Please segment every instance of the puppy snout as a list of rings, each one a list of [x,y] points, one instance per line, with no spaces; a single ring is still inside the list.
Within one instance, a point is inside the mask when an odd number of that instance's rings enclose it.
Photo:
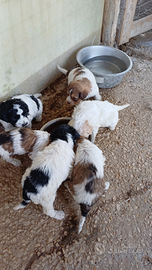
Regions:
[[[30,127],[30,126],[29,122],[24,122],[22,125],[22,127]]]

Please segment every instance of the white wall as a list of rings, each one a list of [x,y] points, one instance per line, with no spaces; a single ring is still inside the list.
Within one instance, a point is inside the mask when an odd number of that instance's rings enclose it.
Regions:
[[[65,67],[71,68],[76,63],[75,56],[77,51],[82,47],[91,44],[95,36],[95,44],[99,44],[101,32],[102,17],[104,0],[0,0],[0,100],[2,100],[17,93],[34,93],[42,90],[51,82],[61,75],[56,68],[57,63]]]

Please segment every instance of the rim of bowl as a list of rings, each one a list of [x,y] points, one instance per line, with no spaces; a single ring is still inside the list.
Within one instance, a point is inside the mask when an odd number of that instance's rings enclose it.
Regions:
[[[52,123],[57,122],[61,120],[66,119],[70,121],[71,119],[71,117],[58,117],[60,118],[56,118],[49,121],[47,123],[42,126],[40,130],[44,130],[47,126],[48,128],[48,124],[49,125]]]
[[[97,48],[102,47],[110,49],[114,51],[118,51],[123,54],[128,58],[129,62],[129,66],[126,70],[119,73],[110,74],[106,74],[91,72],[95,75],[93,76],[104,76],[102,77],[107,76],[108,78],[108,76],[110,77],[115,76],[119,76],[125,74],[129,71],[131,70],[133,64],[131,58],[124,52],[116,48],[115,48],[108,46],[98,45],[95,45],[91,46],[87,46],[82,48],[78,51],[76,55],[76,59],[79,65],[84,67],[86,68],[80,60],[78,60],[78,57],[83,50],[89,48]]]

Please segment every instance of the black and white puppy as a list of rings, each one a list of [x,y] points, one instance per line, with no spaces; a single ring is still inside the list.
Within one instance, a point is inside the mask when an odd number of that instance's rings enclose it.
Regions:
[[[38,93],[38,94],[31,95],[25,94],[13,96],[12,98],[7,100],[0,103],[0,122],[4,127],[6,132],[16,127],[31,127],[31,123],[34,117],[36,121],[41,121],[42,117],[43,106],[41,101],[38,97],[42,95]]]
[[[80,219],[78,232],[80,233],[86,218],[87,214],[92,206],[96,203],[99,198],[106,192],[109,187],[109,182],[105,182],[104,177],[104,170],[105,158],[103,155],[101,150],[87,139],[80,137],[77,142],[76,147],[76,153],[74,166],[71,177],[70,179],[64,182],[64,184],[68,189],[76,202],[80,205],[81,211],[81,219]]]
[[[33,130],[29,128],[17,128],[10,131],[0,133],[0,156],[6,161],[11,163],[16,166],[20,166],[21,162],[21,161],[12,157],[15,155],[22,155],[29,152],[29,156],[32,160],[33,159],[38,151],[42,151],[50,142],[50,133],[49,133],[45,131],[37,130]]]
[[[60,220],[64,218],[64,211],[56,211],[53,206],[53,203],[55,199],[57,190],[61,184],[68,176],[70,172],[75,156],[73,149],[76,142],[80,135],[73,127],[66,125],[60,125],[52,131],[50,136],[51,142],[43,151],[38,153],[34,159],[30,168],[28,168],[22,178],[23,196],[23,202],[19,206],[15,207],[16,210],[25,207],[31,200],[36,204],[40,204],[43,208],[43,212],[47,215],[56,219]]]

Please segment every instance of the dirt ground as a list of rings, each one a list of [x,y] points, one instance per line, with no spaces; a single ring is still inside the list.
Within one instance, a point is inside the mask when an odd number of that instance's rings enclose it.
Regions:
[[[114,132],[107,129],[100,128],[95,143],[102,151],[106,158],[105,173],[106,181],[110,181],[110,188],[106,194],[92,209],[89,213],[81,233],[77,235],[77,227],[80,214],[80,209],[64,186],[60,186],[55,203],[56,209],[62,209],[65,213],[65,219],[61,221],[51,218],[43,214],[41,206],[31,203],[24,209],[14,211],[13,207],[22,200],[21,178],[26,169],[31,163],[27,155],[19,157],[23,163],[20,167],[16,167],[0,159],[0,188],[1,192],[0,201],[0,270],[59,270],[98,270],[105,269],[119,270],[152,269],[152,151],[152,58],[142,54],[142,58],[132,49],[130,53],[133,63],[133,69],[127,73],[119,85],[111,89],[99,89],[103,99],[118,105],[129,103],[129,107],[119,112],[119,121]],[[64,75],[42,92],[42,99],[44,107],[43,118],[40,123],[33,122],[33,129],[40,129],[48,120],[63,116],[71,116],[73,109],[65,103],[67,80]],[[123,49],[127,50],[129,48],[124,46]]]

